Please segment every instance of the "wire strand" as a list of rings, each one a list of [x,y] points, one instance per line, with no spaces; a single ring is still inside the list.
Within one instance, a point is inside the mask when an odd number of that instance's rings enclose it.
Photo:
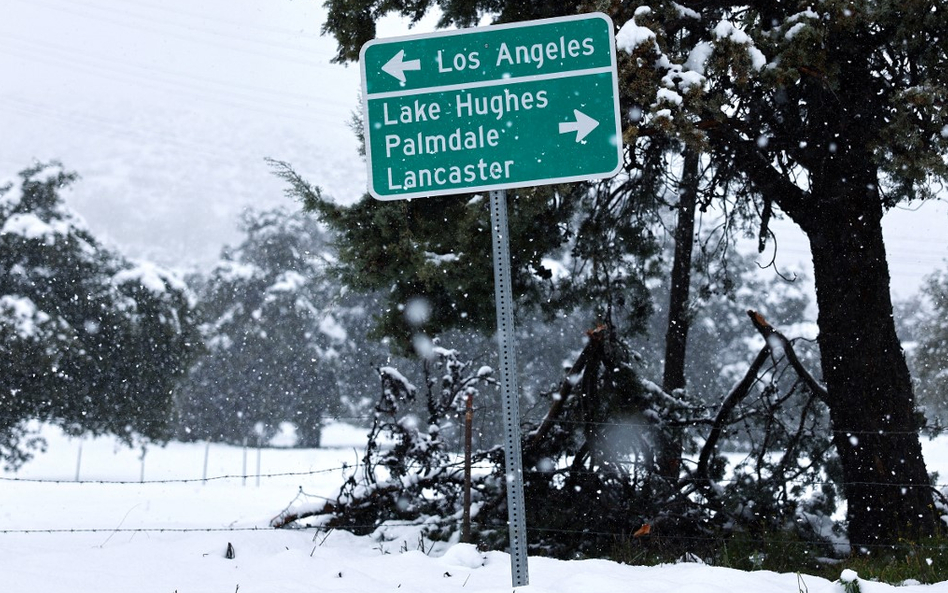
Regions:
[[[14,482],[54,484],[92,484],[125,485],[178,484],[215,481],[234,479],[291,477],[316,475],[357,468],[362,466],[361,462],[340,467],[302,472],[286,472],[263,474],[229,474],[196,478],[187,478],[156,480],[82,480],[60,479],[24,478],[0,476],[0,481]]]

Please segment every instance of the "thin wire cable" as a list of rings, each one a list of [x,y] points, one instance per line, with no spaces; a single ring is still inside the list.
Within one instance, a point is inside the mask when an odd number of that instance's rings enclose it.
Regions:
[[[333,531],[337,529],[361,531],[383,529],[387,527],[423,527],[429,523],[405,521],[387,521],[377,524],[348,525],[330,528],[319,526],[295,526],[283,528],[253,526],[249,527],[195,527],[95,528],[34,528],[0,529],[0,535],[22,534],[27,535],[63,534],[134,533],[196,533],[249,532],[266,533],[299,531],[320,533]],[[585,529],[570,529],[535,527],[527,526],[527,532],[539,533],[624,538],[628,539],[631,535],[626,531],[605,531]],[[785,539],[749,538],[740,541],[762,545],[773,544],[780,546],[831,546],[835,548],[847,549],[851,547],[850,542],[840,542],[826,541],[816,544],[804,541],[789,541]],[[726,541],[726,537],[676,535],[663,536],[668,540],[712,543]],[[944,545],[913,542],[906,546],[915,550],[944,550]],[[859,544],[859,548],[874,549],[899,549],[897,544]],[[484,529],[494,530],[502,527],[497,525],[489,525],[475,522],[471,525]],[[444,524],[459,523],[461,520],[452,519],[441,522]]]
[[[324,527],[296,526],[284,528],[264,527],[228,527],[224,528],[202,527],[163,528],[159,527],[139,528],[42,528],[0,529],[0,535],[88,534],[111,533],[200,533],[241,532],[270,533],[299,531],[321,533],[336,530],[372,530],[389,527],[421,527],[428,525],[417,522],[405,522],[388,521],[378,524],[349,525],[329,528]],[[569,529],[534,527],[527,526],[527,532],[540,533],[621,538],[630,538],[628,531],[606,531],[583,529]],[[801,547],[826,546],[842,549],[849,549],[852,545],[848,542],[825,541],[816,544],[804,541],[789,541],[785,539],[751,538],[742,538],[741,541],[761,545],[773,544],[784,547],[791,546]],[[726,541],[727,537],[673,535],[664,536],[667,540],[713,543]],[[906,547],[916,550],[944,550],[943,544],[906,543]],[[865,543],[859,545],[859,548],[889,550],[900,548],[897,544],[877,544]],[[484,529],[493,530],[501,526],[475,523],[473,525]],[[447,520],[444,524],[459,523],[459,520]]]
[[[0,534],[58,534],[97,533],[184,533],[203,532],[207,533],[218,532],[272,532],[281,530],[271,527],[238,527],[218,528],[196,527],[174,528],[155,528],[84,528],[14,529],[0,529]]]
[[[82,480],[60,479],[24,478],[0,476],[0,481],[31,483],[58,484],[96,484],[119,485],[179,484],[237,479],[257,478],[264,479],[283,477],[306,476],[356,469],[363,465],[359,463],[340,467],[302,472],[285,472],[265,474],[229,474],[197,478],[187,478],[156,480]]]

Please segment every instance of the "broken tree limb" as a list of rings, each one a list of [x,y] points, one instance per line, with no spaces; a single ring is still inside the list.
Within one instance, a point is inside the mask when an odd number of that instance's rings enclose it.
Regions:
[[[598,348],[606,328],[602,327],[588,332],[590,339],[561,383],[548,412],[541,423],[527,441],[526,448],[531,451],[537,447],[555,423],[563,409],[573,388],[579,381],[593,349]]]
[[[705,491],[710,491],[710,477],[708,473],[708,463],[726,424],[735,407],[748,395],[753,385],[757,380],[760,370],[770,356],[771,352],[769,345],[765,345],[761,350],[740,381],[735,385],[724,399],[713,423],[707,439],[700,453],[695,475],[695,479],[699,488]]]
[[[794,350],[793,342],[772,326],[756,311],[748,310],[747,313],[755,327],[773,349],[772,340],[776,340],[783,350],[792,368],[811,391],[825,403],[828,403],[829,395],[826,387],[819,382],[804,366]]]
[[[397,481],[369,488],[358,496],[346,495],[340,495],[336,500],[325,500],[320,504],[311,509],[297,512],[292,512],[288,509],[271,519],[270,525],[274,528],[284,528],[291,527],[293,523],[306,518],[316,516],[325,516],[329,518],[322,526],[329,528],[352,526],[346,520],[362,512],[372,509],[381,498],[392,496],[404,491],[405,485]],[[447,482],[455,484],[459,487],[463,487],[463,476],[461,472],[437,472],[431,475],[414,477],[413,484],[421,488],[433,487]]]

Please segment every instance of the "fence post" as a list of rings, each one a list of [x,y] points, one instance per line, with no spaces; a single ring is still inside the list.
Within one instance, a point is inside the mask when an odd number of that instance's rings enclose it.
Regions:
[[[206,444],[204,457],[202,479],[202,483],[206,484],[207,480],[208,462],[209,455],[210,441],[207,441]]]
[[[471,543],[471,498],[472,476],[472,437],[473,415],[473,392],[468,392],[466,400],[464,454],[464,479],[463,502],[462,527],[461,541],[464,543]]]
[[[245,436],[243,440],[242,463],[242,486],[246,486],[247,478],[247,460],[248,452],[247,443],[247,439]]]
[[[75,481],[78,482],[80,481],[80,472],[82,456],[82,440],[80,440],[79,443],[77,460],[76,467]]]

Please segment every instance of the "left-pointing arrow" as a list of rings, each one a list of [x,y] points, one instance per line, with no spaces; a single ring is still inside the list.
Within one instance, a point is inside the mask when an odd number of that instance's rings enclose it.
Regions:
[[[421,64],[419,59],[404,61],[405,54],[405,50],[401,50],[381,67],[383,71],[394,77],[403,83],[406,82],[405,71],[412,71],[421,70]]]
[[[600,125],[598,121],[574,108],[573,110],[575,121],[559,122],[559,134],[576,132],[575,142],[580,142],[593,130]]]

